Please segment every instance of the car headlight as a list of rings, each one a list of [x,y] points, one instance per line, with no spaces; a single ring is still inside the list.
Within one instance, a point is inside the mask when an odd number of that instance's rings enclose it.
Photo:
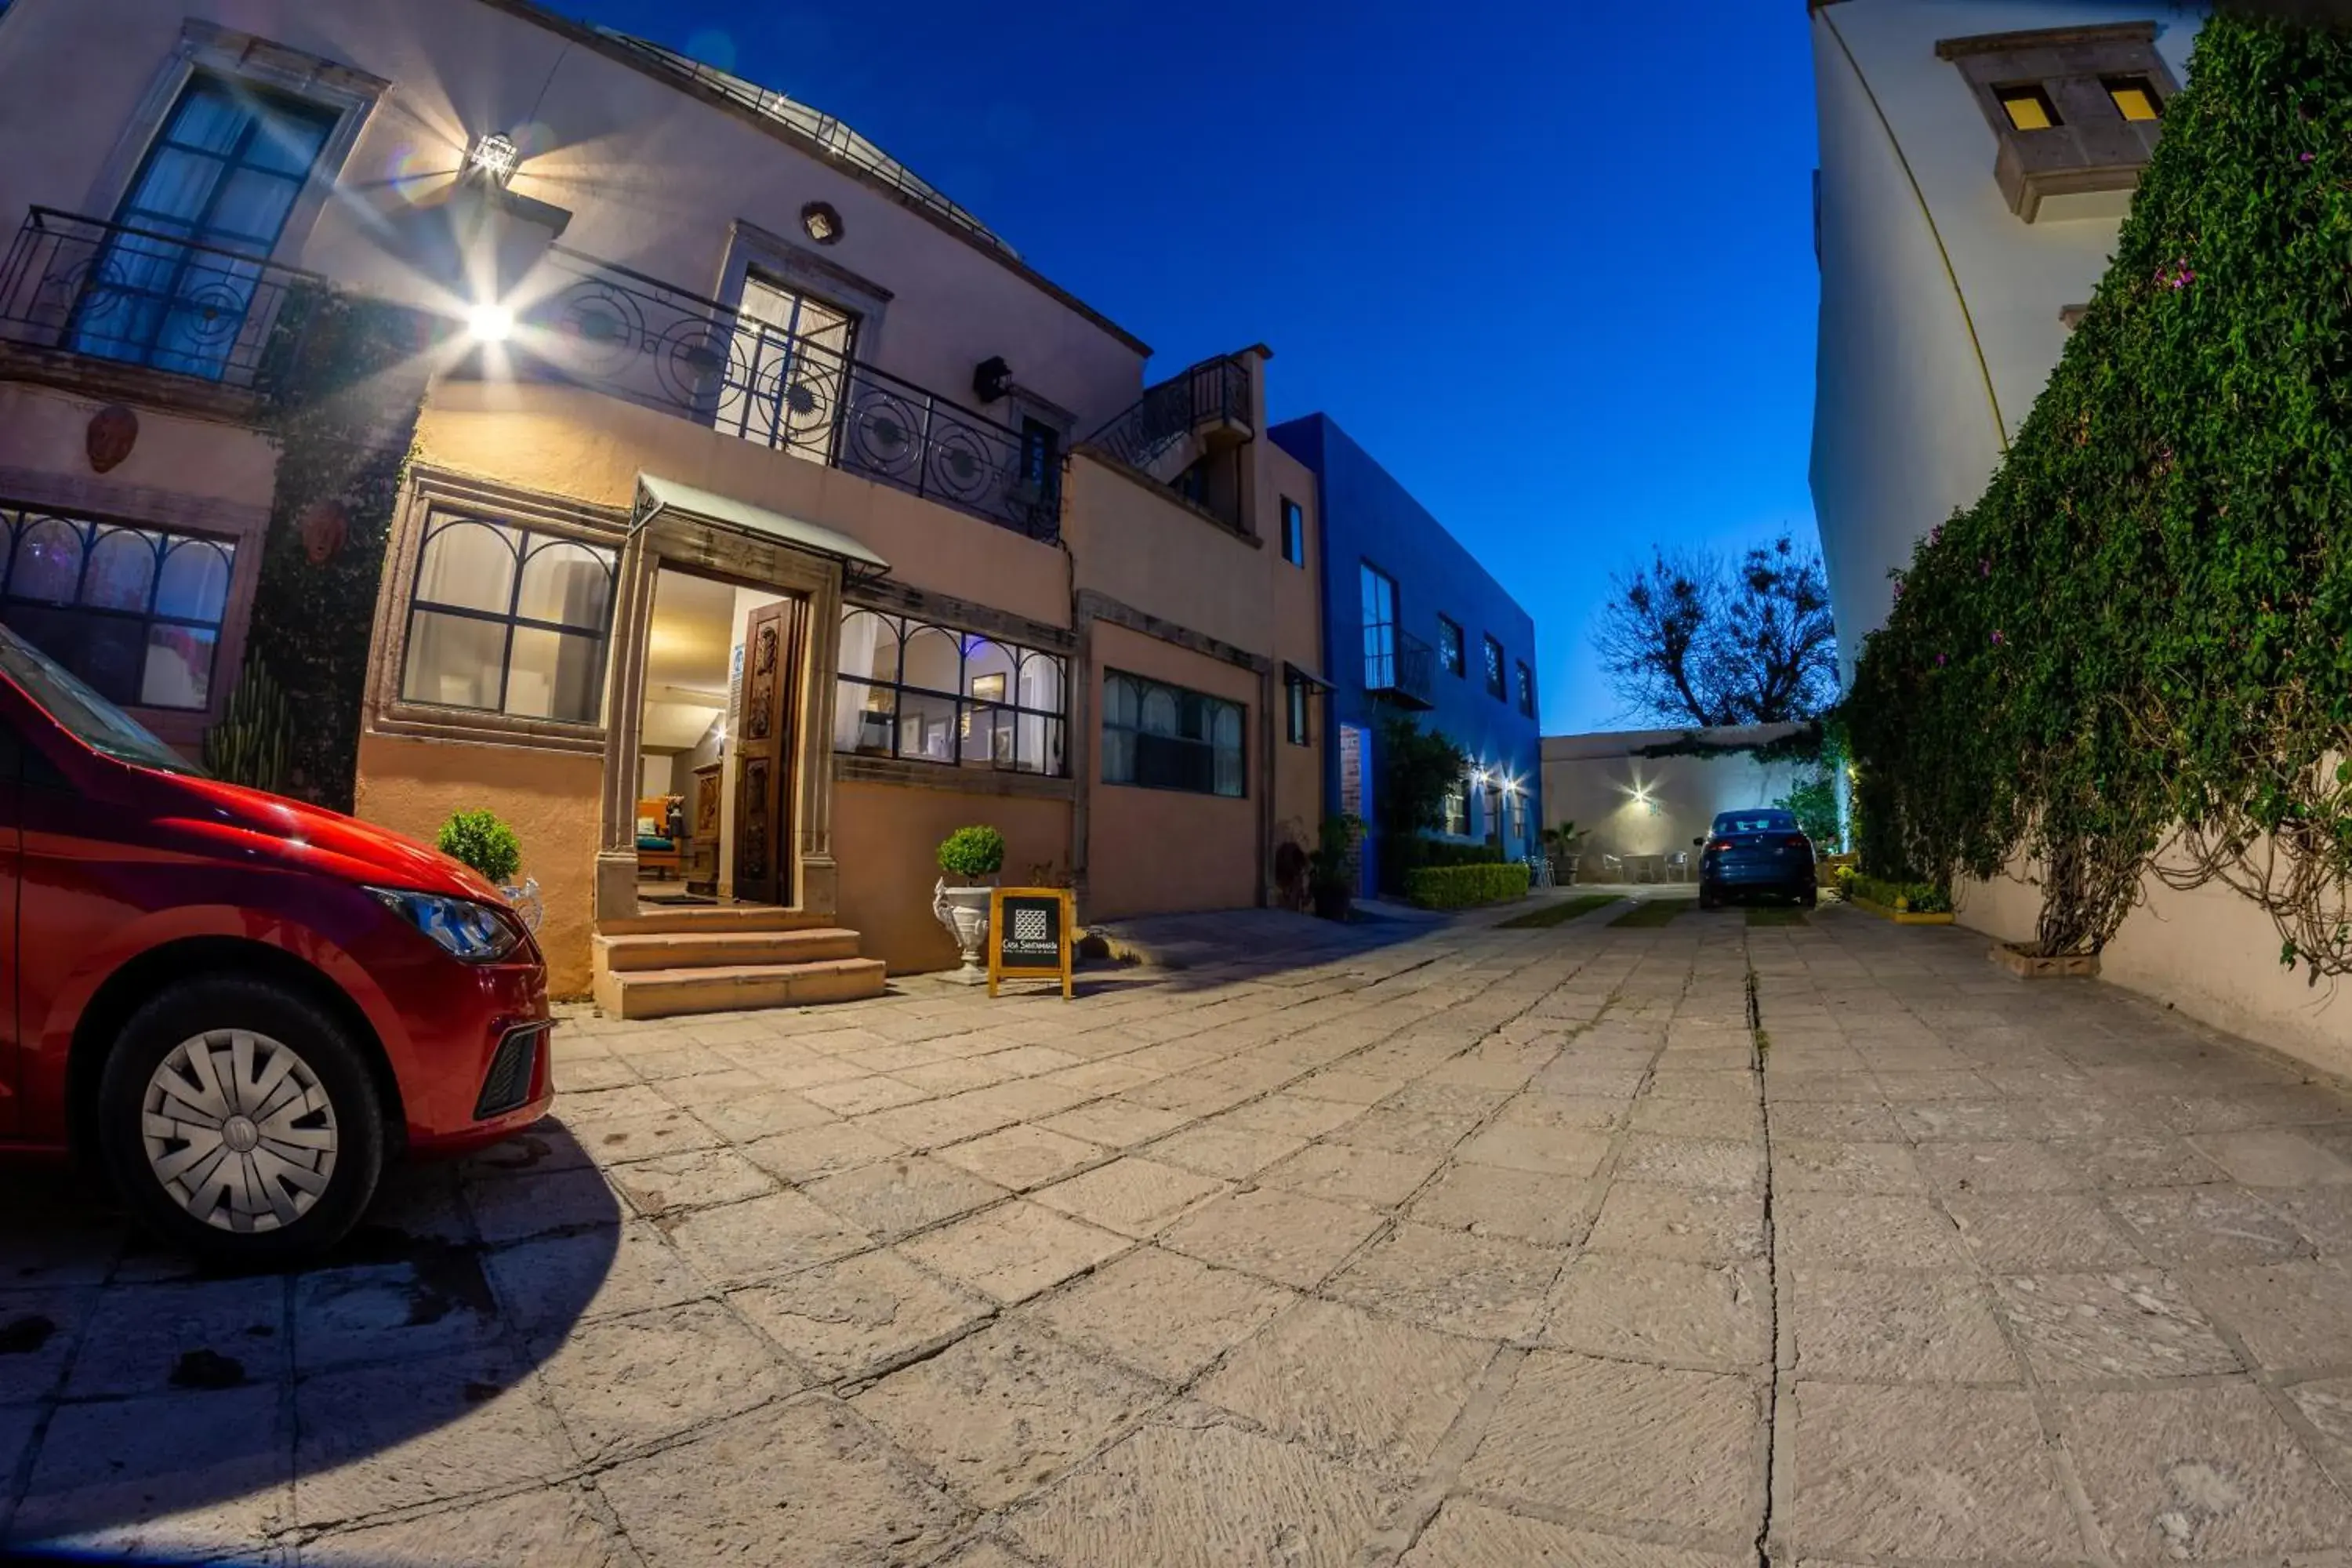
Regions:
[[[512,952],[521,940],[518,928],[501,911],[474,900],[404,889],[370,887],[364,890],[461,961],[476,963],[496,963]]]

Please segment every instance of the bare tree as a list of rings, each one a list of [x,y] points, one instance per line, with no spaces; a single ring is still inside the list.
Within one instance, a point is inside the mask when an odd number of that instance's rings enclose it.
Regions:
[[[1835,637],[1819,552],[1799,551],[1786,531],[1769,546],[1750,549],[1736,563],[1707,551],[1654,552],[1650,564],[1612,579],[1614,592],[1593,639],[1605,668],[1629,710],[1650,720],[1703,727],[1801,721],[1818,716],[1836,698]]]

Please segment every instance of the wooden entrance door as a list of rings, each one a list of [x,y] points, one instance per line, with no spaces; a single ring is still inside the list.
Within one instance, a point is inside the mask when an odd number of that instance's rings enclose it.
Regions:
[[[740,714],[730,750],[736,773],[734,897],[751,902],[786,903],[791,897],[789,808],[793,745],[794,673],[799,658],[799,603],[789,599],[754,608],[747,617]]]

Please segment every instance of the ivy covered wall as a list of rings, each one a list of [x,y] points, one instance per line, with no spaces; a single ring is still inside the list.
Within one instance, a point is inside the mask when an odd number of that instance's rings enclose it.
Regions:
[[[2278,924],[2283,959],[2317,976],[2352,969],[2346,893],[2352,870],[2352,34],[2224,13],[2204,27],[2104,282],[1986,494],[1924,540],[1897,584],[1894,614],[1864,648],[1846,710],[1857,767],[1864,867],[1881,877],[1990,879],[2022,855],[2042,880],[2039,944],[2045,953],[2097,951],[2116,931],[2151,872],[2181,888],[2218,881],[2257,901]]]

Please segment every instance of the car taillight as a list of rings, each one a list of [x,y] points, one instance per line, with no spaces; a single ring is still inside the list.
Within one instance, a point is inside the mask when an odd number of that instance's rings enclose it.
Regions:
[[[1708,843],[1706,847],[1706,852],[1712,853],[1726,851],[1732,847],[1731,842],[1727,839],[1718,838]]]
[[[1810,840],[1801,835],[1792,835],[1784,838],[1782,842],[1784,847],[1800,848],[1810,847]]]

